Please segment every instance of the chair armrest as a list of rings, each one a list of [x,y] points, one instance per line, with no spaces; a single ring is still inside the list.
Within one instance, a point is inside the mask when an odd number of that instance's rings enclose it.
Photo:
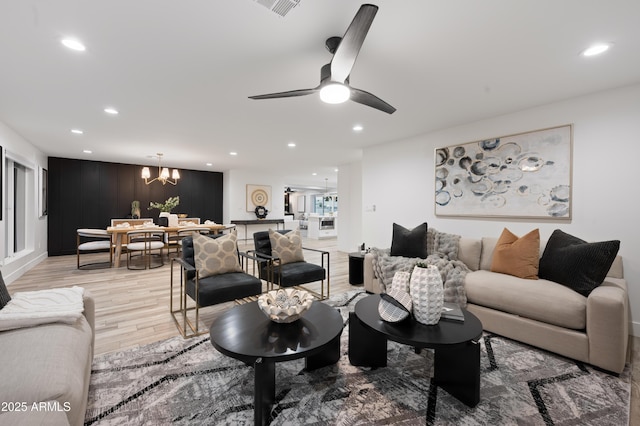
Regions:
[[[256,251],[254,250],[248,250],[246,253],[250,255],[255,257],[255,260],[260,261],[271,261],[276,260],[279,258],[273,256],[264,254]]]
[[[192,265],[180,258],[173,258],[171,263],[175,262],[179,264],[184,270],[189,272],[194,271],[196,271],[196,268]]]
[[[258,262],[267,260],[254,251],[248,251],[246,252],[239,252],[239,256],[249,259],[253,260],[258,261]]]
[[[329,252],[324,250],[317,249],[306,247],[302,247],[303,250],[305,250],[317,252],[324,254],[329,254]]]

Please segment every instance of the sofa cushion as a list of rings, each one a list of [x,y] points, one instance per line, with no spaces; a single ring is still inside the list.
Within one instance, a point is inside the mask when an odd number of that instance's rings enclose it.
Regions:
[[[56,323],[8,331],[0,332],[0,374],[2,381],[0,388],[0,401],[15,401],[26,402],[30,407],[34,402],[49,401],[58,401],[61,407],[70,406],[70,411],[66,412],[70,424],[83,424],[89,383],[88,375],[92,360],[92,346],[93,334],[90,326],[85,317],[81,317],[74,325]]]
[[[497,242],[493,253],[490,271],[494,272],[498,272],[526,279],[538,279],[538,271],[540,255],[540,236],[538,228],[521,237],[516,236],[505,227]]]
[[[193,242],[195,266],[198,270],[200,279],[210,276],[235,272],[242,272],[238,257],[237,242],[235,233],[233,232],[215,239],[196,233],[193,237]]]
[[[393,222],[393,232],[390,256],[399,256],[411,258],[425,258],[428,256],[427,247],[427,224],[426,222],[410,230],[405,228]]]
[[[299,231],[297,229],[284,234],[277,232],[272,229],[269,229],[269,238],[273,256],[280,259],[280,264],[284,265],[284,264],[304,261],[302,242]]]
[[[461,237],[459,241],[458,256],[458,260],[464,262],[470,270],[475,271],[480,268],[480,259],[482,248],[482,242],[480,239]]]
[[[512,276],[483,270],[467,273],[465,280],[465,286],[468,303],[479,305],[566,328],[581,330],[586,327],[586,308],[587,298],[575,292],[567,287],[548,280],[540,279],[535,281],[519,278]]]
[[[616,240],[590,243],[556,229],[550,238],[540,261],[540,278],[551,280],[564,285],[587,297],[591,291],[602,283],[613,263],[619,250],[620,241]]]

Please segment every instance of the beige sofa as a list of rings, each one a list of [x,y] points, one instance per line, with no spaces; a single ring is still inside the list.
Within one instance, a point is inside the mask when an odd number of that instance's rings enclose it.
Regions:
[[[95,303],[89,292],[84,290],[84,315],[73,325],[54,323],[0,332],[0,405],[0,425],[82,425],[84,422],[94,349],[95,327]]]
[[[498,238],[473,239],[462,237],[459,242],[458,258],[472,270],[465,276],[465,288],[468,302],[467,309],[481,320],[484,330],[523,342],[600,368],[613,373],[620,373],[624,368],[627,357],[629,314],[627,284],[623,275],[622,259],[617,256],[604,282],[586,297],[565,286],[544,279],[528,280],[490,271],[493,252]],[[364,285],[367,292],[380,293],[381,287],[372,266],[373,255],[366,254],[364,264]],[[539,252],[544,252],[544,241]]]

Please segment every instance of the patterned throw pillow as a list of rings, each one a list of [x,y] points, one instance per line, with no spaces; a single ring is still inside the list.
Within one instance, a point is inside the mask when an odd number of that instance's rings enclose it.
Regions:
[[[1,272],[0,273],[0,309],[2,309],[11,299],[10,295],[9,294],[3,278]]]
[[[538,280],[538,275],[540,252],[540,240],[539,229],[536,229],[521,237],[519,237],[512,233],[505,227],[502,233],[496,244],[493,254],[491,266],[491,271],[515,276],[520,278]]]
[[[194,235],[193,240],[195,267],[198,269],[200,278],[233,272],[243,272],[238,258],[237,239],[237,235],[234,232],[215,239],[199,234]]]
[[[280,259],[281,264],[284,264],[304,261],[304,258],[302,248],[302,242],[299,231],[297,229],[289,232],[283,235],[269,228],[269,235],[272,251],[272,255]]]

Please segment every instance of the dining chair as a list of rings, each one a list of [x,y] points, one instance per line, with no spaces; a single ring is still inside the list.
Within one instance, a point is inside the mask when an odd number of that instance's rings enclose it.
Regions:
[[[80,229],[77,229],[77,269],[94,269],[107,267],[111,267],[113,260],[113,255],[111,239],[111,235],[104,229],[97,229],[84,228]],[[99,252],[109,250],[110,257],[108,262],[93,262],[80,265],[80,253],[92,253]]]
[[[164,265],[163,256],[163,252],[166,245],[166,233],[162,230],[136,230],[127,232],[127,268],[132,270],[149,269],[157,268]],[[142,264],[142,267],[133,267],[135,263]],[[159,259],[156,263],[152,262],[153,257]],[[135,253],[139,253],[136,257]]]

